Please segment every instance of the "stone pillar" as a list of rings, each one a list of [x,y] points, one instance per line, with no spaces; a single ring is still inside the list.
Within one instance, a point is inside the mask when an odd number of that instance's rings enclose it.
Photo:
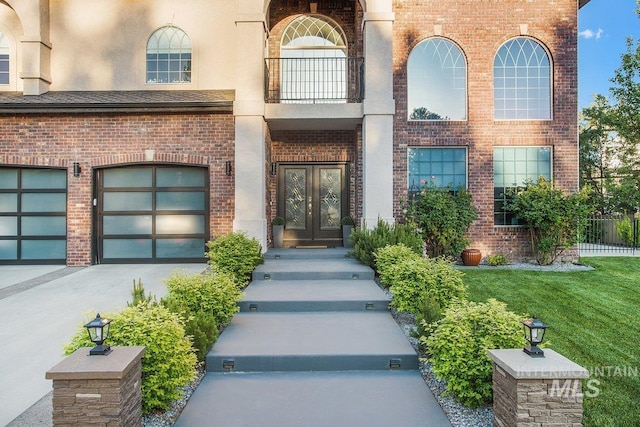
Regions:
[[[238,55],[236,66],[236,80],[242,84],[237,85],[234,105],[235,127],[235,169],[234,173],[235,187],[235,209],[233,229],[245,231],[250,237],[255,237],[262,246],[263,250],[267,250],[266,189],[266,158],[264,108],[264,49],[266,37],[265,17],[264,13],[249,13],[244,11],[261,10],[255,5],[239,2],[239,12],[236,24],[237,51],[242,53]]]
[[[552,350],[544,349],[545,358],[532,358],[520,349],[507,349],[505,350],[489,350],[489,356],[493,362],[493,427],[540,427],[554,425],[569,427],[582,427],[583,407],[583,397],[581,380],[589,377],[589,371]]]
[[[395,103],[393,97],[393,28],[394,17],[390,2],[380,1],[379,4],[371,4],[372,10],[368,9],[364,16],[365,80],[365,98],[363,104],[363,199],[363,220],[369,228],[373,228],[379,218],[390,223],[394,223],[393,210],[393,119],[395,112]]]
[[[53,380],[53,426],[107,426],[111,427],[138,426],[142,425],[141,359],[145,351],[145,347],[112,347],[112,352],[105,356],[89,356],[90,348],[81,348],[45,373],[45,378]]]

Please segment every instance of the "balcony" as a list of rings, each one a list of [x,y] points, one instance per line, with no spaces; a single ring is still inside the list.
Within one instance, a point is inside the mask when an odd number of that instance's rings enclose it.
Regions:
[[[362,120],[362,101],[364,94],[364,58],[266,58],[265,63],[265,116],[272,129],[298,129],[319,130],[342,129],[353,130]]]

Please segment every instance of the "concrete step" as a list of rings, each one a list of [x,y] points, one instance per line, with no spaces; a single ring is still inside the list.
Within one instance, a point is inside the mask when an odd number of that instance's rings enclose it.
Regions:
[[[349,253],[350,249],[346,248],[271,248],[264,254],[265,260],[274,259],[343,259],[349,257]]]
[[[276,427],[307,427],[348,426],[387,427],[391,426],[414,427],[450,427],[451,424],[427,387],[418,371],[358,371],[354,372],[286,372],[264,373],[207,373],[184,409],[174,427],[209,426],[242,427],[247,426]]]
[[[349,258],[336,259],[332,258],[326,259],[266,259],[264,264],[259,265],[252,273],[252,281],[266,280],[374,280],[374,273],[371,268],[360,263],[356,260]]]
[[[324,311],[362,311],[366,310],[387,311],[389,306],[389,298],[373,280],[329,280],[325,281],[313,280],[259,280],[251,283],[245,290],[245,297],[239,304],[241,312],[301,312]]]
[[[208,372],[319,371],[418,369],[418,356],[389,312],[316,312],[294,313],[237,313],[206,357],[206,367]]]

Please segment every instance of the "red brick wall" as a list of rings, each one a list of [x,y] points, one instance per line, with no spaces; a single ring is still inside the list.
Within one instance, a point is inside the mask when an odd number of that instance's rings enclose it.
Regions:
[[[225,161],[234,159],[234,123],[232,114],[163,114],[143,115],[110,114],[88,115],[64,115],[3,117],[0,121],[0,165],[31,166],[44,166],[68,168],[67,235],[67,264],[71,266],[91,264],[93,177],[94,168],[119,165],[153,163],[158,164],[166,163],[203,166],[209,168],[210,178],[210,233],[226,233],[232,230],[234,207],[234,176],[225,176]],[[83,171],[79,177],[73,177],[72,163],[78,161]],[[145,150],[154,150],[154,160],[149,162],[145,154]]]
[[[407,146],[468,146],[468,187],[481,216],[472,226],[469,234],[474,246],[482,250],[483,254],[502,253],[512,260],[530,255],[528,237],[524,229],[516,227],[493,227],[493,146],[553,146],[553,177],[556,184],[565,189],[575,191],[578,187],[577,102],[577,2],[573,0],[535,0],[473,1],[463,0],[407,2],[394,1],[394,95],[396,102],[396,115],[394,125],[394,172],[395,214],[400,218],[401,210],[397,200],[407,192]],[[422,40],[438,33],[460,46],[467,60],[468,120],[463,122],[407,122],[406,63],[411,49]],[[553,121],[493,121],[493,62],[495,54],[501,45],[508,40],[523,35],[534,38],[548,49],[553,68]],[[526,34],[521,34],[521,24],[526,24]]]

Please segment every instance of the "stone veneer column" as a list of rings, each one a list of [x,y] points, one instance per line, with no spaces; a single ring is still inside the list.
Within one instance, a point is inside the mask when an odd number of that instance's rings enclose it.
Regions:
[[[264,49],[266,37],[265,17],[260,2],[244,0],[239,2],[239,13],[236,22],[237,57],[236,70],[236,98],[234,103],[235,129],[235,154],[234,159],[235,199],[234,230],[242,230],[259,241],[265,251],[267,248],[266,193],[266,161],[264,107]]]
[[[141,367],[141,359],[145,351],[145,347],[112,347],[112,352],[105,356],[89,356],[90,348],[81,348],[45,373],[45,378],[53,380],[53,426],[90,426],[94,425],[114,427],[127,426],[138,426],[142,424]]]
[[[590,372],[551,349],[544,349],[545,358],[532,358],[521,350],[517,349],[489,350],[489,356],[493,362],[493,410],[494,414],[493,423],[494,427],[531,427],[556,426],[575,427],[582,426],[583,408],[583,399],[581,379],[588,378]]]
[[[364,115],[363,122],[363,220],[369,228],[373,228],[379,218],[390,223],[394,223],[393,210],[393,119],[395,112],[395,102],[393,98],[393,26],[394,16],[391,2],[384,0],[369,0],[367,4],[367,9],[364,15],[365,84],[365,96],[363,108]]]

